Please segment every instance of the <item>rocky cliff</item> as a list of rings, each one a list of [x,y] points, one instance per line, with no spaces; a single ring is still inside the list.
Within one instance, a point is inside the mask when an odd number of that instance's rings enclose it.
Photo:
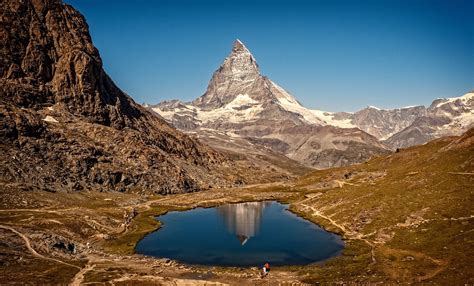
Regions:
[[[92,43],[87,24],[83,16],[70,6],[58,0],[30,0],[20,1],[9,0],[1,2],[0,33],[1,37],[0,86],[0,127],[0,181],[4,186],[50,190],[86,190],[170,193],[195,191],[215,186],[229,186],[246,180],[238,175],[238,166],[230,172],[224,171],[233,164],[221,154],[176,130],[154,113],[135,103],[131,98],[118,88],[104,71],[99,53]]]

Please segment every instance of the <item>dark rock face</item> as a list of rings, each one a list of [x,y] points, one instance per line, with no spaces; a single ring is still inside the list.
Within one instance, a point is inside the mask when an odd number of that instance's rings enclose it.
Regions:
[[[0,7],[2,24],[0,28],[1,41],[0,80],[0,182],[4,184],[19,184],[47,190],[75,190],[124,191],[170,193],[196,191],[206,186],[227,185],[236,178],[224,177],[221,168],[225,168],[230,164],[224,156],[172,128],[160,117],[137,104],[116,86],[103,69],[99,53],[92,43],[84,17],[74,9],[58,0],[5,0]]]
[[[92,43],[85,20],[81,15],[70,6],[62,4],[58,1],[6,1],[2,6],[2,15],[4,22],[2,34],[6,36],[3,45],[0,73],[5,91],[2,97],[12,99],[13,103],[20,107],[29,107],[38,108],[45,105],[59,104],[69,113],[86,118],[92,122],[119,128],[127,126],[132,126],[141,113],[128,97],[119,89],[115,85],[102,69],[102,63],[99,53]]]

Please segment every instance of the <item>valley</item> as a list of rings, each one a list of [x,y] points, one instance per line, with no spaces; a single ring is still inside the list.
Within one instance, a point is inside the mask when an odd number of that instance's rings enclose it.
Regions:
[[[147,197],[125,194],[88,192],[78,193],[51,193],[40,191],[15,191],[13,186],[8,196],[2,196],[0,216],[1,231],[4,238],[1,245],[3,270],[0,281],[19,279],[23,281],[66,283],[103,283],[108,281],[114,284],[143,283],[170,285],[248,284],[289,283],[295,284],[332,282],[385,283],[403,283],[430,282],[438,284],[472,282],[473,273],[468,263],[473,254],[468,246],[473,237],[472,226],[474,215],[472,211],[474,134],[472,130],[463,136],[436,140],[423,146],[413,147],[354,166],[317,171],[290,182],[253,185],[239,188],[210,190],[197,193]],[[135,244],[143,235],[160,227],[153,217],[171,210],[180,210],[221,205],[225,203],[276,200],[290,204],[291,211],[343,236],[346,246],[342,255],[320,264],[301,266],[274,267],[268,279],[260,279],[257,267],[243,268],[209,267],[183,264],[167,259],[155,259],[133,254]],[[74,245],[73,251],[63,246]]]

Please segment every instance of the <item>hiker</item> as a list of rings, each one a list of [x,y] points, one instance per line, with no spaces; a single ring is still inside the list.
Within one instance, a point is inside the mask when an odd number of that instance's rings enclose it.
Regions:
[[[261,278],[263,278],[267,276],[270,270],[270,266],[268,262],[266,263],[265,263],[262,269],[262,273]]]

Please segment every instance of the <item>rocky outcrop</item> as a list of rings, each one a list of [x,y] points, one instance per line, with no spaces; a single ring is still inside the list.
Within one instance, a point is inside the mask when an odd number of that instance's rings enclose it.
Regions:
[[[92,43],[85,20],[78,12],[68,5],[62,4],[58,1],[7,1],[2,4],[2,32],[4,43],[2,43],[2,62],[0,68],[3,90],[3,98],[20,107],[36,109],[54,104],[60,105],[63,109],[73,115],[80,116],[92,122],[114,127],[119,129],[126,127],[136,126],[141,113],[138,106],[134,104],[130,98],[118,89],[102,68],[102,63],[99,53]]]
[[[226,157],[173,128],[160,117],[139,105],[117,87],[103,69],[99,53],[92,43],[84,17],[73,8],[57,0],[40,0],[10,1],[2,1],[0,31],[1,39],[0,84],[1,88],[0,103],[0,183],[53,191],[64,190],[87,190],[170,193],[195,191],[210,187],[229,186],[235,181],[245,181],[238,173],[238,167],[233,167],[232,173],[226,171],[232,164]]]

